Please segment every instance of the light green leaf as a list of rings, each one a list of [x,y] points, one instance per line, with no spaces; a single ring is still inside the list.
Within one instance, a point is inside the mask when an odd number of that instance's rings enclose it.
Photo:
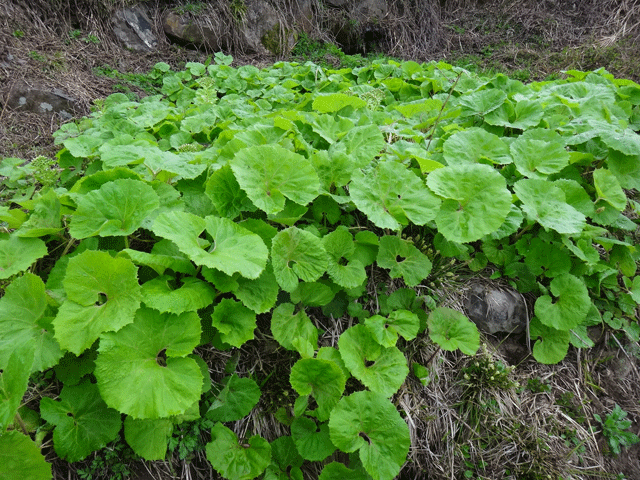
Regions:
[[[206,455],[213,468],[225,478],[231,480],[250,480],[261,474],[271,462],[271,447],[268,442],[261,437],[256,435],[241,443],[232,431],[219,422],[211,429],[211,441],[206,446]]]
[[[343,332],[338,341],[339,351],[346,366],[352,375],[373,391],[389,397],[395,393],[403,383],[409,371],[405,357],[397,347],[385,348],[378,343],[369,329],[364,325],[358,324]]]
[[[334,461],[326,465],[317,480],[343,480],[347,479],[352,480],[369,480],[370,478],[366,472],[353,470],[348,468],[342,463]]]
[[[234,295],[245,305],[257,313],[264,313],[270,310],[275,305],[279,290],[271,264],[269,262],[266,267],[257,279],[249,279],[242,277],[237,278],[238,288],[234,291]]]
[[[485,89],[470,93],[462,96],[459,103],[464,107],[463,114],[468,115],[476,115],[474,114],[484,115],[500,107],[507,99],[506,93],[499,89]]]
[[[168,240],[162,239],[154,244],[150,253],[129,249],[125,249],[119,252],[117,256],[123,256],[130,259],[136,264],[145,265],[151,268],[161,275],[168,269],[172,270],[177,273],[183,273],[189,275],[194,275],[196,270],[193,264],[178,248],[174,243]]]
[[[20,229],[16,232],[19,237],[40,237],[59,232],[63,228],[61,224],[61,204],[56,194],[53,189],[49,188],[45,193],[41,193],[35,200],[35,204],[27,221],[21,225]]]
[[[0,432],[4,432],[8,426],[12,424],[17,411],[27,390],[34,354],[34,346],[29,344],[17,346],[11,351],[3,352],[5,357],[0,363]]]
[[[538,298],[535,303],[535,314],[541,323],[556,330],[568,331],[576,327],[585,320],[591,305],[589,294],[587,288],[582,280],[568,273],[565,273],[553,279],[549,286],[549,290],[553,297],[549,295],[544,295]]]
[[[299,339],[307,342],[315,350],[317,347],[318,331],[309,318],[303,309],[294,314],[295,306],[289,303],[283,303],[273,310],[271,318],[271,332],[278,343],[287,350],[297,350],[294,340]]]
[[[589,336],[586,325],[579,325],[570,331],[570,342],[574,347],[579,348],[590,348],[595,345]]]
[[[212,216],[208,216],[203,219],[189,212],[163,212],[156,220],[153,227],[154,233],[172,241],[177,245],[181,252],[185,253],[194,263],[221,270],[228,275],[238,272],[245,277],[253,279],[257,278],[264,269],[268,256],[268,251],[261,238],[257,235],[228,219]],[[199,236],[205,228],[213,238],[213,242],[208,251],[202,248]]]
[[[51,465],[46,461],[39,448],[29,437],[17,431],[3,431],[0,435],[0,478],[11,480],[18,479],[27,480],[49,480],[53,479]]]
[[[385,148],[386,143],[378,125],[364,125],[347,129],[345,134],[340,141],[331,146],[329,150],[330,159],[336,156],[345,155],[354,168],[362,168],[368,165]]]
[[[295,290],[290,295],[292,302],[296,304],[302,304],[306,306],[323,306],[328,304],[333,300],[335,293],[330,287],[322,283],[316,282],[300,282]]]
[[[356,96],[351,96],[340,93],[334,93],[336,94],[320,95],[315,98],[312,105],[312,108],[320,113],[330,113],[337,112],[347,106],[351,106],[356,109],[361,108],[365,108],[367,104],[365,101]]]
[[[301,155],[292,152],[278,145],[260,145],[240,150],[233,159],[230,165],[240,186],[244,190],[251,201],[259,208],[269,214],[276,214],[285,208],[285,197],[301,205],[306,205],[318,196],[320,188],[319,179],[310,161]]]
[[[317,425],[315,421],[307,417],[296,417],[291,426],[291,434],[297,450],[304,459],[312,461],[322,461],[334,452],[336,449],[330,439],[328,423],[322,423]]]
[[[271,442],[272,460],[265,473],[264,480],[302,480],[303,478],[300,468],[305,460],[298,453],[292,438],[289,436],[282,436]]]
[[[425,278],[429,275],[432,267],[431,260],[419,250],[410,242],[401,238],[396,236],[386,235],[381,238],[378,252],[377,261],[380,267],[390,269],[390,274],[391,278],[398,278],[402,277],[407,285],[412,287],[417,285]]]
[[[567,330],[557,330],[541,323],[538,318],[534,317],[530,323],[530,338],[536,341],[533,350],[533,356],[538,362],[546,364],[555,364],[560,362],[567,354],[570,340],[570,332]]]
[[[173,288],[172,284],[174,277],[167,275],[162,275],[147,282],[142,285],[142,293],[145,305],[164,313],[180,314],[189,311],[196,311],[212,304],[215,298],[216,292],[208,283],[193,277],[186,277],[181,279],[181,285],[177,288]]]
[[[602,129],[598,134],[602,141],[609,147],[626,155],[640,155],[640,136],[630,128],[620,131],[612,129]]]
[[[348,453],[358,451],[360,459],[366,471],[376,480],[391,480],[397,476],[406,459],[411,443],[409,429],[394,406],[382,395],[368,391],[361,391],[342,398],[332,413],[329,422],[330,437],[333,444],[341,450]]]
[[[236,347],[240,347],[248,341],[254,338],[254,331],[256,327],[256,314],[251,310],[242,304],[231,299],[222,299],[215,307],[211,318],[213,326],[219,331],[222,341]]]
[[[25,273],[22,277],[16,278],[10,285],[6,287],[4,296],[0,300],[0,369],[9,363],[13,352],[25,350],[32,352],[24,355],[24,361],[29,362],[29,373],[37,371],[43,371],[55,365],[62,356],[60,346],[53,336],[53,329],[50,323],[50,318],[43,318],[47,303],[47,297],[45,293],[45,286],[39,277],[30,273]]]
[[[137,281],[137,268],[126,258],[112,258],[107,252],[87,250],[69,260],[66,276],[63,283],[67,297],[53,322],[56,338],[63,348],[78,355],[87,348],[105,331],[115,331],[132,322],[141,300],[140,286]]]
[[[611,171],[616,177],[621,187],[628,189],[640,189],[640,155],[625,155],[614,150],[610,150],[606,163],[609,171]]]
[[[78,207],[71,218],[69,233],[73,238],[81,239],[96,235],[103,236],[128,236],[140,227],[147,216],[159,206],[158,196],[151,186],[139,180],[127,179],[121,179],[106,183],[97,190],[91,191],[77,198]]]
[[[109,332],[101,337],[95,372],[101,395],[110,406],[137,419],[155,419],[182,414],[200,398],[203,380],[202,372],[194,359],[187,357],[199,343],[201,333],[199,316],[193,311],[181,315],[161,314],[151,309],[142,308],[136,312],[135,321],[115,333]]]
[[[212,173],[205,185],[205,193],[211,200],[219,215],[231,219],[235,219],[242,211],[254,211],[255,207],[248,198],[244,190],[241,189],[230,167],[227,165]]]
[[[224,387],[216,397],[205,416],[213,421],[228,422],[239,420],[247,416],[259,401],[261,394],[260,389],[254,380],[250,378],[240,378],[235,374],[225,379],[226,383]]]
[[[85,458],[94,451],[100,449],[116,438],[122,425],[120,414],[107,406],[101,397],[97,385],[88,382],[75,386],[64,386],[60,395],[60,401],[55,401],[48,397],[42,397],[40,404],[40,411],[43,418],[48,422],[55,425],[53,437],[54,447],[58,456],[70,462],[75,462]]]
[[[435,219],[438,229],[448,240],[460,243],[475,241],[497,230],[502,225],[510,211],[512,202],[511,193],[507,190],[505,179],[498,172],[488,165],[476,164],[463,164],[465,165],[450,166],[436,170],[427,176],[427,184],[434,193],[445,199]]]
[[[627,198],[616,178],[609,170],[603,169],[597,169],[593,171],[593,179],[596,190],[598,196],[598,200],[604,200],[617,210],[622,212],[625,208],[627,203]]]
[[[474,355],[479,348],[479,333],[475,324],[460,312],[446,307],[438,307],[430,313],[428,319],[429,337],[444,350],[453,351],[459,348],[464,354],[470,355]]]
[[[326,270],[328,263],[328,257],[319,238],[308,232],[293,226],[277,233],[272,242],[272,261],[274,273],[281,288],[291,293],[297,286],[299,279],[306,282],[313,282],[319,279]]]
[[[447,139],[443,145],[443,154],[448,165],[455,165],[463,163],[477,163],[482,160],[487,160],[493,163],[502,164],[510,164],[513,160],[510,154],[508,146],[498,136],[488,132],[482,128],[477,127],[473,127],[466,130],[456,133]]]
[[[537,222],[547,229],[554,230],[562,234],[577,234],[582,231],[586,223],[584,215],[566,202],[565,194],[560,188],[545,180],[524,179],[514,183],[514,191],[523,204],[522,209],[529,219]]]
[[[0,233],[0,280],[9,278],[16,274],[28,269],[35,261],[47,255],[48,251],[45,242],[38,238],[22,238],[14,234],[11,235]]]
[[[521,135],[512,143],[510,148],[514,163],[518,171],[523,175],[530,178],[546,179],[547,176],[560,171],[569,164],[569,152],[565,149],[565,145],[560,136],[554,130],[538,129],[533,129],[527,131]]]
[[[324,247],[328,254],[329,259],[327,271],[332,280],[343,288],[355,288],[362,284],[366,278],[366,273],[363,265],[360,260],[354,258],[356,247],[353,237],[346,227],[341,225],[334,231],[323,237],[322,242]]]
[[[136,454],[149,461],[158,460],[164,460],[166,456],[168,442],[173,432],[173,424],[171,420],[167,419],[137,419],[127,416],[124,422],[124,435],[127,442]]]
[[[386,318],[380,315],[375,315],[365,319],[365,324],[372,333],[380,345],[387,348],[395,346],[399,335],[407,340],[411,340],[415,338],[420,327],[420,320],[417,315],[407,310],[394,310]]]
[[[317,358],[305,358],[297,361],[291,369],[290,382],[293,388],[300,396],[312,395],[316,401],[318,407],[313,413],[319,421],[324,421],[328,419],[330,413],[341,397],[344,391],[346,379],[341,369],[337,364],[330,360],[325,360]]]
[[[423,182],[403,164],[388,159],[378,164],[376,168],[371,169],[365,173],[357,171],[353,174],[349,189],[350,196],[358,209],[365,213],[376,226],[396,230],[402,225],[407,225],[411,222],[417,225],[423,225],[435,218],[441,202],[425,187]]]

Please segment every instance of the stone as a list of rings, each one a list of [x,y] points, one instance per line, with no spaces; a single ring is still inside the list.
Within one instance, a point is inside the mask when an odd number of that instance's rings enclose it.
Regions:
[[[228,46],[231,33],[228,27],[223,20],[217,17],[213,17],[201,18],[199,15],[188,12],[181,14],[175,11],[170,11],[163,17],[163,28],[165,33],[171,38],[183,44],[190,44],[198,48],[204,48],[211,51],[219,51],[224,50]]]
[[[153,30],[152,23],[144,7],[140,5],[133,6],[117,10],[112,19],[112,28],[114,33],[121,43],[128,49],[139,52],[146,52],[156,50],[158,43],[157,38]]]
[[[465,293],[464,306],[467,317],[475,323],[480,331],[490,334],[499,332],[514,333],[522,333],[526,328],[528,320],[527,313],[527,308],[524,297],[514,289],[483,282],[472,283]]]
[[[311,35],[315,30],[315,21],[316,15],[314,9],[314,4],[313,0],[291,0],[292,7],[291,12],[293,22],[296,26],[298,31],[304,32]]]
[[[341,7],[346,6],[349,2],[349,0],[326,0],[326,2],[329,6],[336,7]]]
[[[13,85],[7,99],[7,107],[19,110],[23,110],[43,114],[51,114],[56,113],[65,119],[73,118],[74,114],[79,110],[77,100],[67,94],[58,88],[49,88],[42,86],[30,86],[23,82]]]

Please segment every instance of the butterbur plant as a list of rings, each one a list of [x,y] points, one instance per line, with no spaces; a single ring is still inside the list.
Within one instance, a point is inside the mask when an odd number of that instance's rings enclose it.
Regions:
[[[437,292],[430,289],[445,262],[482,268],[486,266],[517,288],[537,297],[530,327],[535,359],[548,363],[560,362],[570,347],[588,348],[587,326],[617,320],[630,336],[637,322],[632,313],[640,299],[634,221],[626,217],[626,190],[640,187],[640,86],[600,73],[568,72],[569,79],[526,85],[506,77],[480,78],[446,64],[382,61],[354,70],[324,71],[316,65],[281,62],[261,70],[249,65],[233,69],[230,57],[218,53],[211,64],[190,63],[178,73],[161,62],[152,73],[162,84],[161,93],[134,102],[121,93],[109,96],[91,116],[62,126],[55,136],[59,149],[51,177],[38,177],[39,187],[30,186],[31,170],[18,159],[3,159],[0,174],[9,179],[2,196],[12,200],[0,208],[0,278],[6,286],[0,307],[0,477],[51,478],[51,468],[20,422],[19,407],[32,375],[45,372],[52,386],[46,398],[39,399],[38,423],[52,434],[54,451],[63,461],[79,461],[121,436],[138,456],[150,460],[165,458],[168,446],[187,455],[202,444],[174,440],[191,424],[212,434],[204,449],[213,468],[227,479],[301,478],[308,462],[324,462],[320,478],[368,478],[390,480],[400,474],[410,447],[409,429],[394,401],[410,370],[404,352],[407,343],[426,336],[442,350],[474,355],[480,346],[478,329],[460,312],[437,305]],[[293,406],[280,414],[287,434],[274,439],[264,432],[236,431],[234,426],[259,408],[267,387],[232,364],[221,378],[212,378],[202,351],[243,352],[246,345],[260,345],[266,337],[292,359],[284,376]],[[384,275],[400,289],[379,298],[370,312],[371,278]],[[329,324],[336,333],[331,344],[321,340]],[[427,383],[423,370],[412,369]]]

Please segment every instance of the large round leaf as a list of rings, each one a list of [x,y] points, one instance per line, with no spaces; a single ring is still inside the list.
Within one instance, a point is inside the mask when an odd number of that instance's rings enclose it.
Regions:
[[[331,414],[329,422],[330,437],[332,442],[341,450],[348,453],[358,451],[360,458],[365,469],[375,480],[391,480],[396,477],[405,461],[410,445],[410,435],[408,427],[396,409],[383,395],[368,391],[361,391],[342,398]]]
[[[338,341],[339,349],[342,359],[352,375],[373,391],[389,397],[395,393],[403,383],[409,371],[406,359],[402,353],[397,347],[385,348],[378,343],[369,329],[364,325],[358,324],[343,332]]]
[[[318,334],[317,329],[303,310],[294,313],[295,309],[295,305],[288,303],[282,303],[273,310],[271,320],[271,331],[273,336],[279,344],[287,350],[306,351],[310,349],[312,351],[317,348]],[[308,347],[302,346],[308,343]]]
[[[126,441],[136,454],[149,461],[156,460],[164,460],[166,456],[168,442],[173,432],[173,424],[171,420],[167,419],[137,419],[127,416],[124,423],[124,433]]]
[[[322,461],[334,452],[336,448],[330,440],[328,424],[324,423],[317,425],[315,421],[307,417],[296,417],[291,426],[291,434],[297,450],[304,459],[312,461]]]
[[[503,224],[510,210],[512,201],[511,194],[507,189],[505,179],[498,172],[488,165],[478,164],[463,164],[439,169],[429,174],[427,181],[429,188],[437,195],[444,199],[435,220],[439,232],[443,234],[448,240],[460,243],[475,241],[497,230]]]
[[[147,216],[160,205],[158,197],[152,187],[140,180],[128,179],[120,179],[103,184],[99,189],[77,197],[78,206],[71,218],[69,233],[72,237],[80,239],[96,235],[105,236],[128,236],[140,227]]]
[[[182,414],[200,398],[203,380],[202,372],[194,359],[187,357],[200,342],[200,317],[193,311],[181,315],[161,314],[152,309],[142,308],[136,314],[134,322],[115,333],[106,333],[101,338],[95,373],[102,396],[108,405],[135,418],[159,418]]]
[[[604,200],[617,210],[621,211],[625,209],[627,202],[627,198],[616,177],[609,170],[603,169],[596,169],[593,173],[593,179],[595,188],[598,195],[598,200]]]
[[[230,299],[222,299],[215,307],[211,317],[213,326],[219,331],[222,342],[238,347],[242,346],[246,342],[254,338],[254,331],[256,327],[256,314],[241,303]]]
[[[63,284],[67,297],[53,322],[56,338],[62,347],[78,355],[87,348],[105,331],[115,331],[132,322],[142,299],[137,277],[137,269],[130,260],[123,258],[113,258],[107,252],[87,250],[69,260]]]
[[[328,258],[320,240],[313,234],[295,227],[291,227],[277,233],[272,242],[272,260],[274,273],[281,288],[291,293],[297,286],[299,279],[306,282],[313,282],[319,279],[326,270],[328,263]]]
[[[464,353],[468,355],[474,355],[477,351],[479,347],[479,333],[475,324],[461,313],[452,309],[444,307],[439,307],[432,311],[428,318],[429,337],[444,350],[453,351],[459,348]]]
[[[538,362],[546,364],[554,364],[558,363],[566,356],[570,342],[570,332],[565,330],[557,330],[542,324],[538,318],[534,317],[530,323],[530,338],[535,341],[533,352],[533,356]]]
[[[48,251],[45,242],[38,238],[23,238],[19,237],[15,234],[11,235],[0,233],[0,279],[6,279],[29,268],[35,261],[47,255]]]
[[[559,172],[569,164],[569,152],[565,149],[565,145],[560,136],[554,130],[538,129],[534,129],[527,131],[517,138],[511,145],[510,149],[517,169],[523,176],[531,178],[546,179],[548,175]]]
[[[365,319],[365,323],[376,339],[383,347],[391,347],[395,346],[399,335],[407,340],[411,340],[415,338],[420,327],[420,319],[416,314],[407,310],[394,310],[386,317],[379,315],[374,315]]]
[[[221,423],[217,423],[211,430],[211,441],[206,446],[206,455],[213,468],[219,472],[224,478],[231,480],[250,480],[261,474],[271,462],[271,445],[261,437],[256,435],[248,439],[247,443],[240,443],[236,435]]]
[[[390,269],[389,275],[393,278],[398,278],[402,277],[407,285],[413,287],[417,285],[428,276],[431,270],[432,264],[428,257],[415,247],[412,243],[397,236],[387,235],[380,238],[377,262],[380,267]]]
[[[207,418],[216,421],[227,422],[239,420],[248,415],[258,402],[261,395],[260,389],[254,380],[250,378],[240,378],[235,374],[225,379],[226,383],[224,387],[216,397],[206,414]]]
[[[122,425],[120,414],[107,406],[101,397],[97,387],[88,381],[76,386],[65,386],[60,394],[60,401],[55,401],[47,396],[41,400],[40,409],[42,417],[48,422],[56,426],[53,435],[54,447],[58,456],[70,462],[75,462],[83,459],[94,451],[98,450],[116,438]]]
[[[587,288],[582,280],[568,273],[565,273],[553,279],[549,287],[550,292],[553,294],[554,298],[549,295],[542,296],[537,299],[535,305],[535,314],[542,324],[557,330],[568,331],[577,326],[585,320],[591,306],[591,302]]]
[[[318,177],[310,161],[306,158],[290,151],[276,144],[249,147],[238,152],[230,164],[238,183],[253,203],[268,214],[276,214],[285,208],[285,197],[298,204],[305,205],[313,200],[319,193],[320,185]]]
[[[456,133],[447,139],[443,145],[443,154],[448,165],[455,165],[463,163],[477,163],[481,160],[488,160],[493,163],[502,164],[507,164],[512,162],[508,145],[497,136],[479,127],[473,127],[466,130]]]
[[[396,230],[402,225],[406,225],[410,222],[417,225],[423,225],[435,218],[440,202],[424,185],[423,181],[403,164],[388,159],[365,173],[358,171],[354,173],[349,188],[350,196],[357,207],[378,227]]]
[[[323,421],[329,418],[329,414],[335,405],[341,397],[345,387],[346,379],[340,367],[332,361],[315,358],[305,358],[297,361],[291,369],[290,380],[291,385],[299,395],[313,395],[318,407],[315,412],[319,421]]]
[[[353,258],[356,250],[352,234],[343,226],[339,226],[336,230],[323,237],[322,242],[324,247],[328,254],[329,259],[327,271],[332,280],[342,287],[347,289],[357,287],[365,281],[366,277],[366,273],[363,265],[360,260]]]
[[[174,277],[167,275],[162,275],[147,282],[142,285],[142,293],[144,300],[146,306],[153,308],[163,313],[181,314],[187,311],[196,311],[212,304],[215,297],[215,291],[210,284],[194,277],[186,277],[181,280],[181,285],[177,288],[173,288],[172,283]]]

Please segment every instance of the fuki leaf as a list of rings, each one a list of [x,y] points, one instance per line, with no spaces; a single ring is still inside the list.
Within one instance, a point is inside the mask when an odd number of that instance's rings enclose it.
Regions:
[[[239,420],[248,415],[258,402],[261,395],[260,389],[254,380],[250,378],[241,378],[234,374],[230,377],[227,377],[225,386],[215,398],[205,416],[214,421],[227,422]]]
[[[297,361],[291,369],[290,380],[292,386],[300,396],[312,395],[319,407],[313,412],[319,421],[324,421],[328,419],[330,413],[341,397],[345,387],[346,379],[340,367],[332,361],[315,358],[305,358]]]
[[[338,341],[339,351],[346,367],[348,368],[352,375],[373,391],[389,397],[395,393],[403,383],[409,371],[406,359],[400,350],[396,347],[386,348],[381,346],[366,325],[358,324],[343,332]]]
[[[21,345],[6,353],[7,358],[3,358],[0,362],[0,431],[5,432],[8,426],[13,423],[17,411],[27,390],[31,369],[33,363],[34,349],[32,344]]]
[[[604,200],[617,210],[622,212],[625,208],[627,203],[627,198],[616,177],[609,170],[603,169],[597,169],[593,171],[593,179],[596,190],[598,196],[598,200]]]
[[[60,401],[56,401],[48,397],[42,397],[40,404],[41,415],[44,419],[55,426],[53,437],[54,448],[58,456],[70,462],[75,462],[86,458],[90,453],[103,447],[108,443],[115,439],[122,425],[120,414],[107,406],[101,397],[97,386],[89,382],[85,382],[76,386],[65,386],[60,394]]]
[[[48,251],[45,242],[38,238],[22,238],[14,234],[11,235],[0,233],[0,280],[9,278],[27,269],[37,260],[47,255]]]
[[[541,323],[556,330],[568,331],[576,327],[585,320],[590,309],[591,303],[587,288],[582,280],[568,273],[565,273],[553,279],[548,289],[553,296],[548,295],[544,295],[538,298],[535,303],[535,314]]]
[[[361,391],[342,398],[331,414],[329,422],[330,437],[333,444],[341,450],[348,453],[358,451],[360,459],[366,471],[376,480],[391,480],[397,476],[406,459],[411,443],[409,429],[394,406],[381,394],[369,391]]]
[[[212,304],[216,294],[215,290],[208,283],[193,277],[188,277],[181,279],[181,285],[177,288],[173,288],[171,284],[174,277],[167,275],[162,275],[147,282],[142,285],[142,293],[145,305],[164,313],[180,314],[189,311],[196,311]]]
[[[137,419],[127,416],[124,422],[124,433],[125,439],[136,454],[149,461],[158,460],[164,460],[166,456],[168,442],[173,432],[173,424],[171,420],[167,419]]]
[[[566,149],[559,134],[552,130],[540,129],[528,130],[517,138],[510,146],[512,158],[517,169],[524,177],[544,179],[549,175],[560,171],[569,164],[569,153]]]
[[[530,338],[535,341],[533,352],[533,356],[538,362],[546,364],[555,364],[560,362],[567,354],[570,341],[570,332],[567,330],[557,330],[552,327],[544,325],[538,318],[534,317],[530,323]]]
[[[479,127],[473,127],[466,130],[456,133],[447,139],[443,145],[443,154],[448,165],[454,165],[464,163],[478,163],[482,160],[487,160],[493,163],[502,164],[510,164],[513,160],[510,154],[508,145],[497,136]]]
[[[213,326],[219,331],[222,341],[238,348],[248,341],[254,338],[254,331],[256,327],[256,313],[240,303],[231,299],[222,299],[215,307],[211,317]]]
[[[248,198],[244,190],[242,190],[229,166],[227,165],[213,172],[205,184],[205,193],[211,200],[219,215],[230,219],[234,219],[243,211],[254,211],[255,207]]]
[[[136,313],[135,321],[117,332],[104,333],[101,338],[95,373],[102,396],[108,405],[137,419],[144,418],[154,419],[182,414],[200,398],[203,380],[202,372],[196,361],[188,356],[199,343],[201,334],[200,319],[194,311],[179,315],[161,314],[152,309],[142,308]]]
[[[296,417],[291,426],[291,434],[297,450],[304,459],[312,461],[322,461],[334,452],[336,448],[331,441],[329,433],[329,428],[327,423],[322,423],[318,425],[313,419],[306,417]]]
[[[468,355],[474,355],[479,348],[479,333],[475,324],[460,312],[446,307],[438,307],[430,313],[427,321],[431,340],[438,344],[444,350],[453,351],[459,348],[462,352]]]
[[[291,227],[277,233],[272,242],[271,254],[274,273],[278,283],[282,289],[291,292],[297,287],[299,279],[306,282],[313,282],[319,279],[326,270],[328,263],[328,256],[322,245],[321,240],[311,233],[296,227]]]
[[[340,462],[335,461],[325,465],[318,479],[319,480],[342,480],[346,479],[353,480],[369,480],[370,478],[368,474],[364,471],[358,471],[350,469]]]
[[[415,247],[410,241],[404,240],[399,237],[390,235],[381,237],[377,259],[379,267],[390,269],[390,274],[391,278],[398,278],[402,277],[407,285],[412,287],[418,285],[422,280],[428,276],[432,268],[432,264],[428,257]]]
[[[297,350],[294,340],[307,342],[314,351],[317,347],[318,331],[303,309],[294,314],[295,306],[289,303],[282,303],[273,310],[271,318],[271,332],[278,343],[287,350]]]
[[[53,322],[56,338],[63,348],[78,355],[87,348],[105,331],[115,331],[132,322],[142,299],[137,278],[137,269],[130,260],[123,258],[113,258],[107,252],[87,250],[69,260],[63,284],[67,297]]]
[[[103,236],[128,236],[140,227],[147,216],[159,206],[158,197],[152,187],[142,181],[130,179],[121,179],[106,183],[97,190],[91,191],[82,196],[78,196],[77,202],[78,206],[71,218],[69,233],[73,238],[81,239],[96,235]]]
[[[51,464],[46,461],[40,449],[28,436],[16,431],[3,431],[0,435],[0,477],[9,480],[17,479],[32,480],[50,480],[53,478],[52,473]]]
[[[329,263],[328,261],[327,271],[332,280],[343,288],[355,288],[362,284],[366,278],[366,273],[363,265],[360,260],[353,258],[356,248],[353,237],[346,227],[341,225],[334,231],[323,237],[322,242],[325,249],[328,254]]]
[[[497,230],[502,225],[510,211],[512,200],[510,192],[507,190],[505,180],[498,172],[488,165],[478,164],[463,164],[439,169],[429,174],[427,178],[427,184],[434,193],[444,199],[435,219],[438,229],[448,240],[460,243],[475,241]]]
[[[415,338],[420,327],[420,320],[417,315],[407,310],[394,310],[386,318],[380,315],[375,315],[365,319],[365,324],[372,333],[380,345],[387,348],[395,346],[399,335],[407,340],[411,340]]]
[[[365,101],[356,96],[351,96],[340,93],[333,93],[335,94],[324,95],[320,95],[315,98],[312,105],[313,109],[321,113],[330,113],[337,112],[347,106],[351,106],[354,108],[363,108],[367,105]]]
[[[254,435],[245,442],[239,442],[235,434],[221,423],[217,423],[211,430],[211,441],[206,446],[206,455],[213,468],[225,478],[231,480],[250,480],[261,474],[271,462],[271,445],[260,436]]]

